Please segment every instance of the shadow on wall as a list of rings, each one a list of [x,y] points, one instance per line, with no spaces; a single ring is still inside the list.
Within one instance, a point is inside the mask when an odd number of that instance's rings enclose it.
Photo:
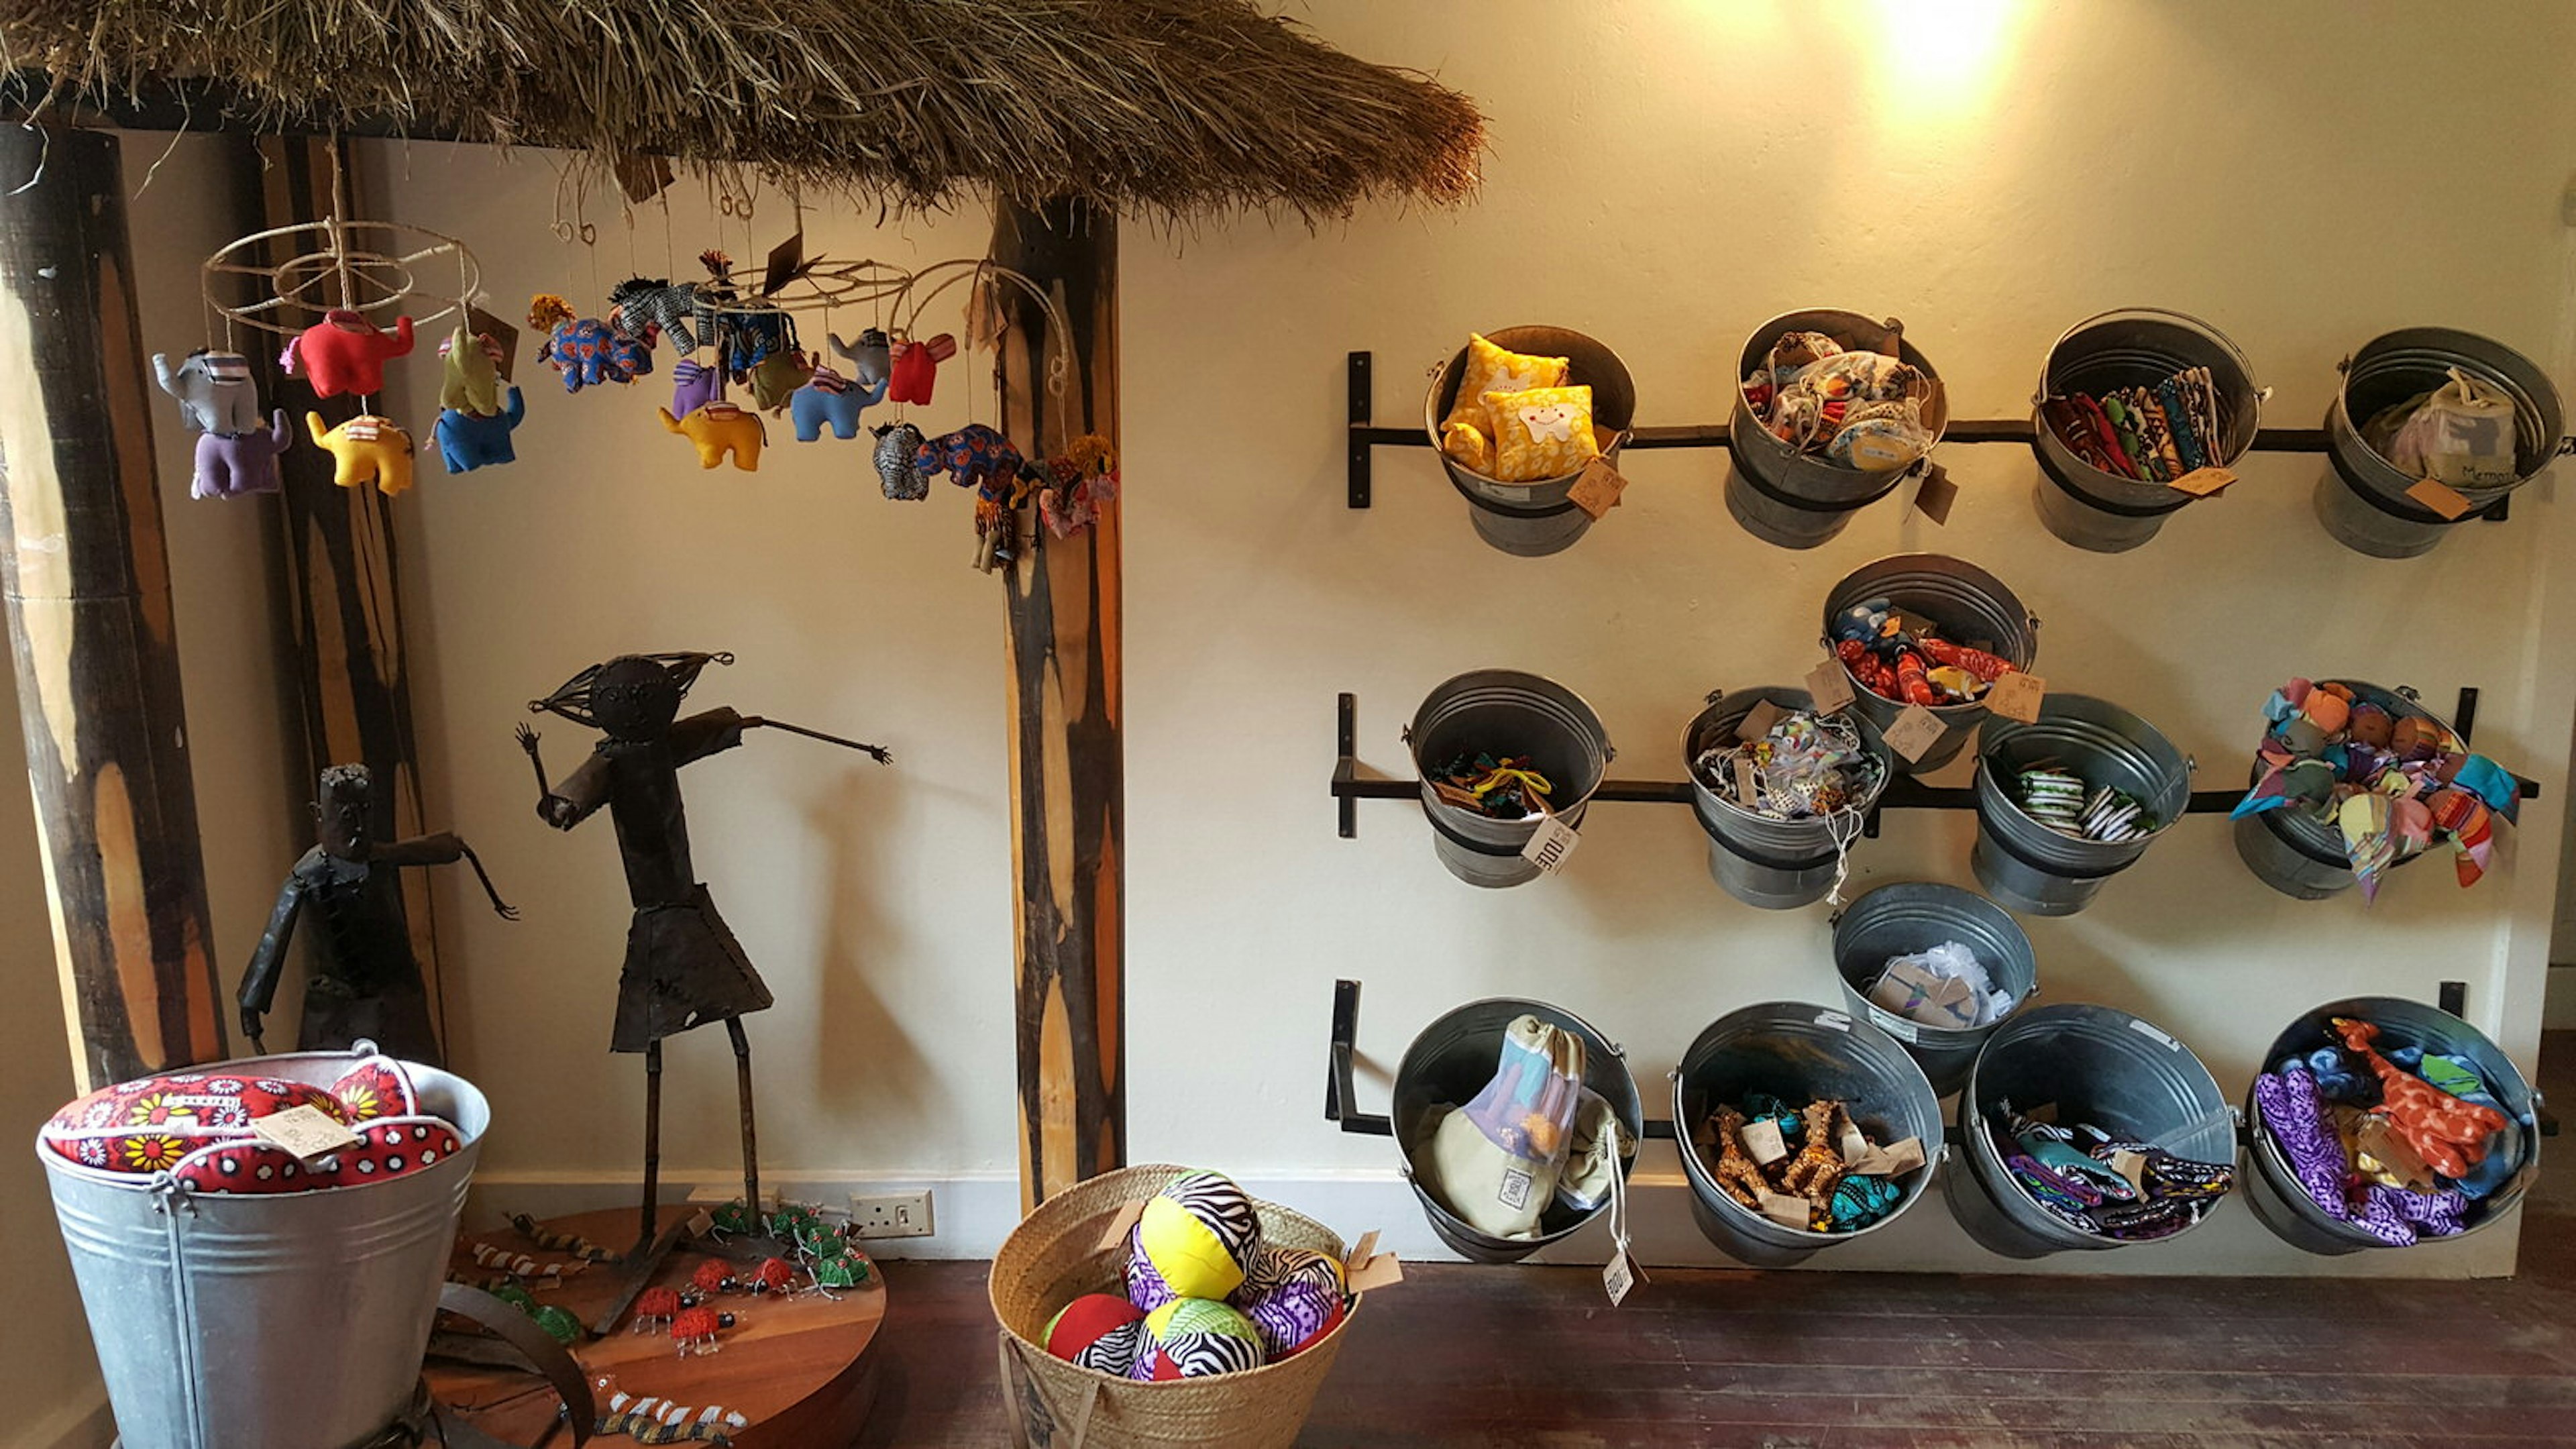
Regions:
[[[887,911],[871,884],[897,877],[885,855],[902,833],[891,805],[902,793],[880,777],[886,772],[856,767],[840,771],[833,787],[805,811],[809,837],[820,843],[827,864],[820,879],[829,904],[819,948],[820,1006],[809,1023],[817,1038],[817,1075],[806,1087],[813,1101],[854,1127],[866,1120],[924,1121],[945,1111],[925,1098],[925,1085],[935,1079],[921,1050],[868,980],[869,960],[900,959],[905,949],[904,913]]]

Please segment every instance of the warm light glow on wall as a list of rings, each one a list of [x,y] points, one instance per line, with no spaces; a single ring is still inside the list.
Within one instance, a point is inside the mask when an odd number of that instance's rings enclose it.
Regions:
[[[2033,7],[2021,0],[1876,0],[1873,45],[1883,75],[1926,103],[1972,105],[1988,96],[2007,67],[2012,44]]]

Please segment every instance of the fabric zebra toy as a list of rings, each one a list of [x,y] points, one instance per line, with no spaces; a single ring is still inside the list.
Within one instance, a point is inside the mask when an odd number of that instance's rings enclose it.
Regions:
[[[611,310],[608,321],[623,336],[640,340],[650,348],[655,328],[671,337],[680,353],[694,352],[700,342],[691,325],[701,318],[697,284],[638,277],[619,283],[610,294]]]

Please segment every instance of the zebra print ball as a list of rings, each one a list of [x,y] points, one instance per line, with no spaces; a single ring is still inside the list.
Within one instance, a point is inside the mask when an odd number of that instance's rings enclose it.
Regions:
[[[1244,1283],[1231,1300],[1248,1317],[1262,1337],[1267,1359],[1274,1362],[1293,1355],[1329,1333],[1346,1313],[1347,1287],[1343,1265],[1330,1255],[1301,1248],[1267,1245],[1257,1251]]]
[[[1259,1249],[1259,1223],[1251,1201],[1238,1185],[1218,1173],[1199,1171],[1181,1175],[1148,1202],[1134,1234],[1129,1276],[1131,1293],[1141,1307],[1160,1308],[1135,1296],[1138,1283],[1147,1283],[1148,1296],[1222,1300],[1233,1294],[1243,1283]]]
[[[1112,1294],[1088,1294],[1076,1299],[1051,1320],[1042,1338],[1049,1353],[1078,1365],[1123,1377],[1132,1377],[1143,1338],[1142,1321],[1145,1315],[1124,1299]]]
[[[1146,1317],[1141,1349],[1130,1377],[1142,1381],[1166,1381],[1207,1376],[1259,1368],[1265,1361],[1265,1350],[1258,1330],[1242,1313],[1225,1303],[1193,1298],[1176,1299]]]

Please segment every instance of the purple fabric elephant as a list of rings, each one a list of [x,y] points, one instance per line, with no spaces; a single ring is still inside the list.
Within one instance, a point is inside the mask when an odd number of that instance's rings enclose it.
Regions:
[[[277,458],[293,441],[285,413],[282,409],[273,413],[270,430],[228,434],[208,433],[201,435],[196,449],[191,494],[194,499],[234,497],[279,491],[282,483]]]

